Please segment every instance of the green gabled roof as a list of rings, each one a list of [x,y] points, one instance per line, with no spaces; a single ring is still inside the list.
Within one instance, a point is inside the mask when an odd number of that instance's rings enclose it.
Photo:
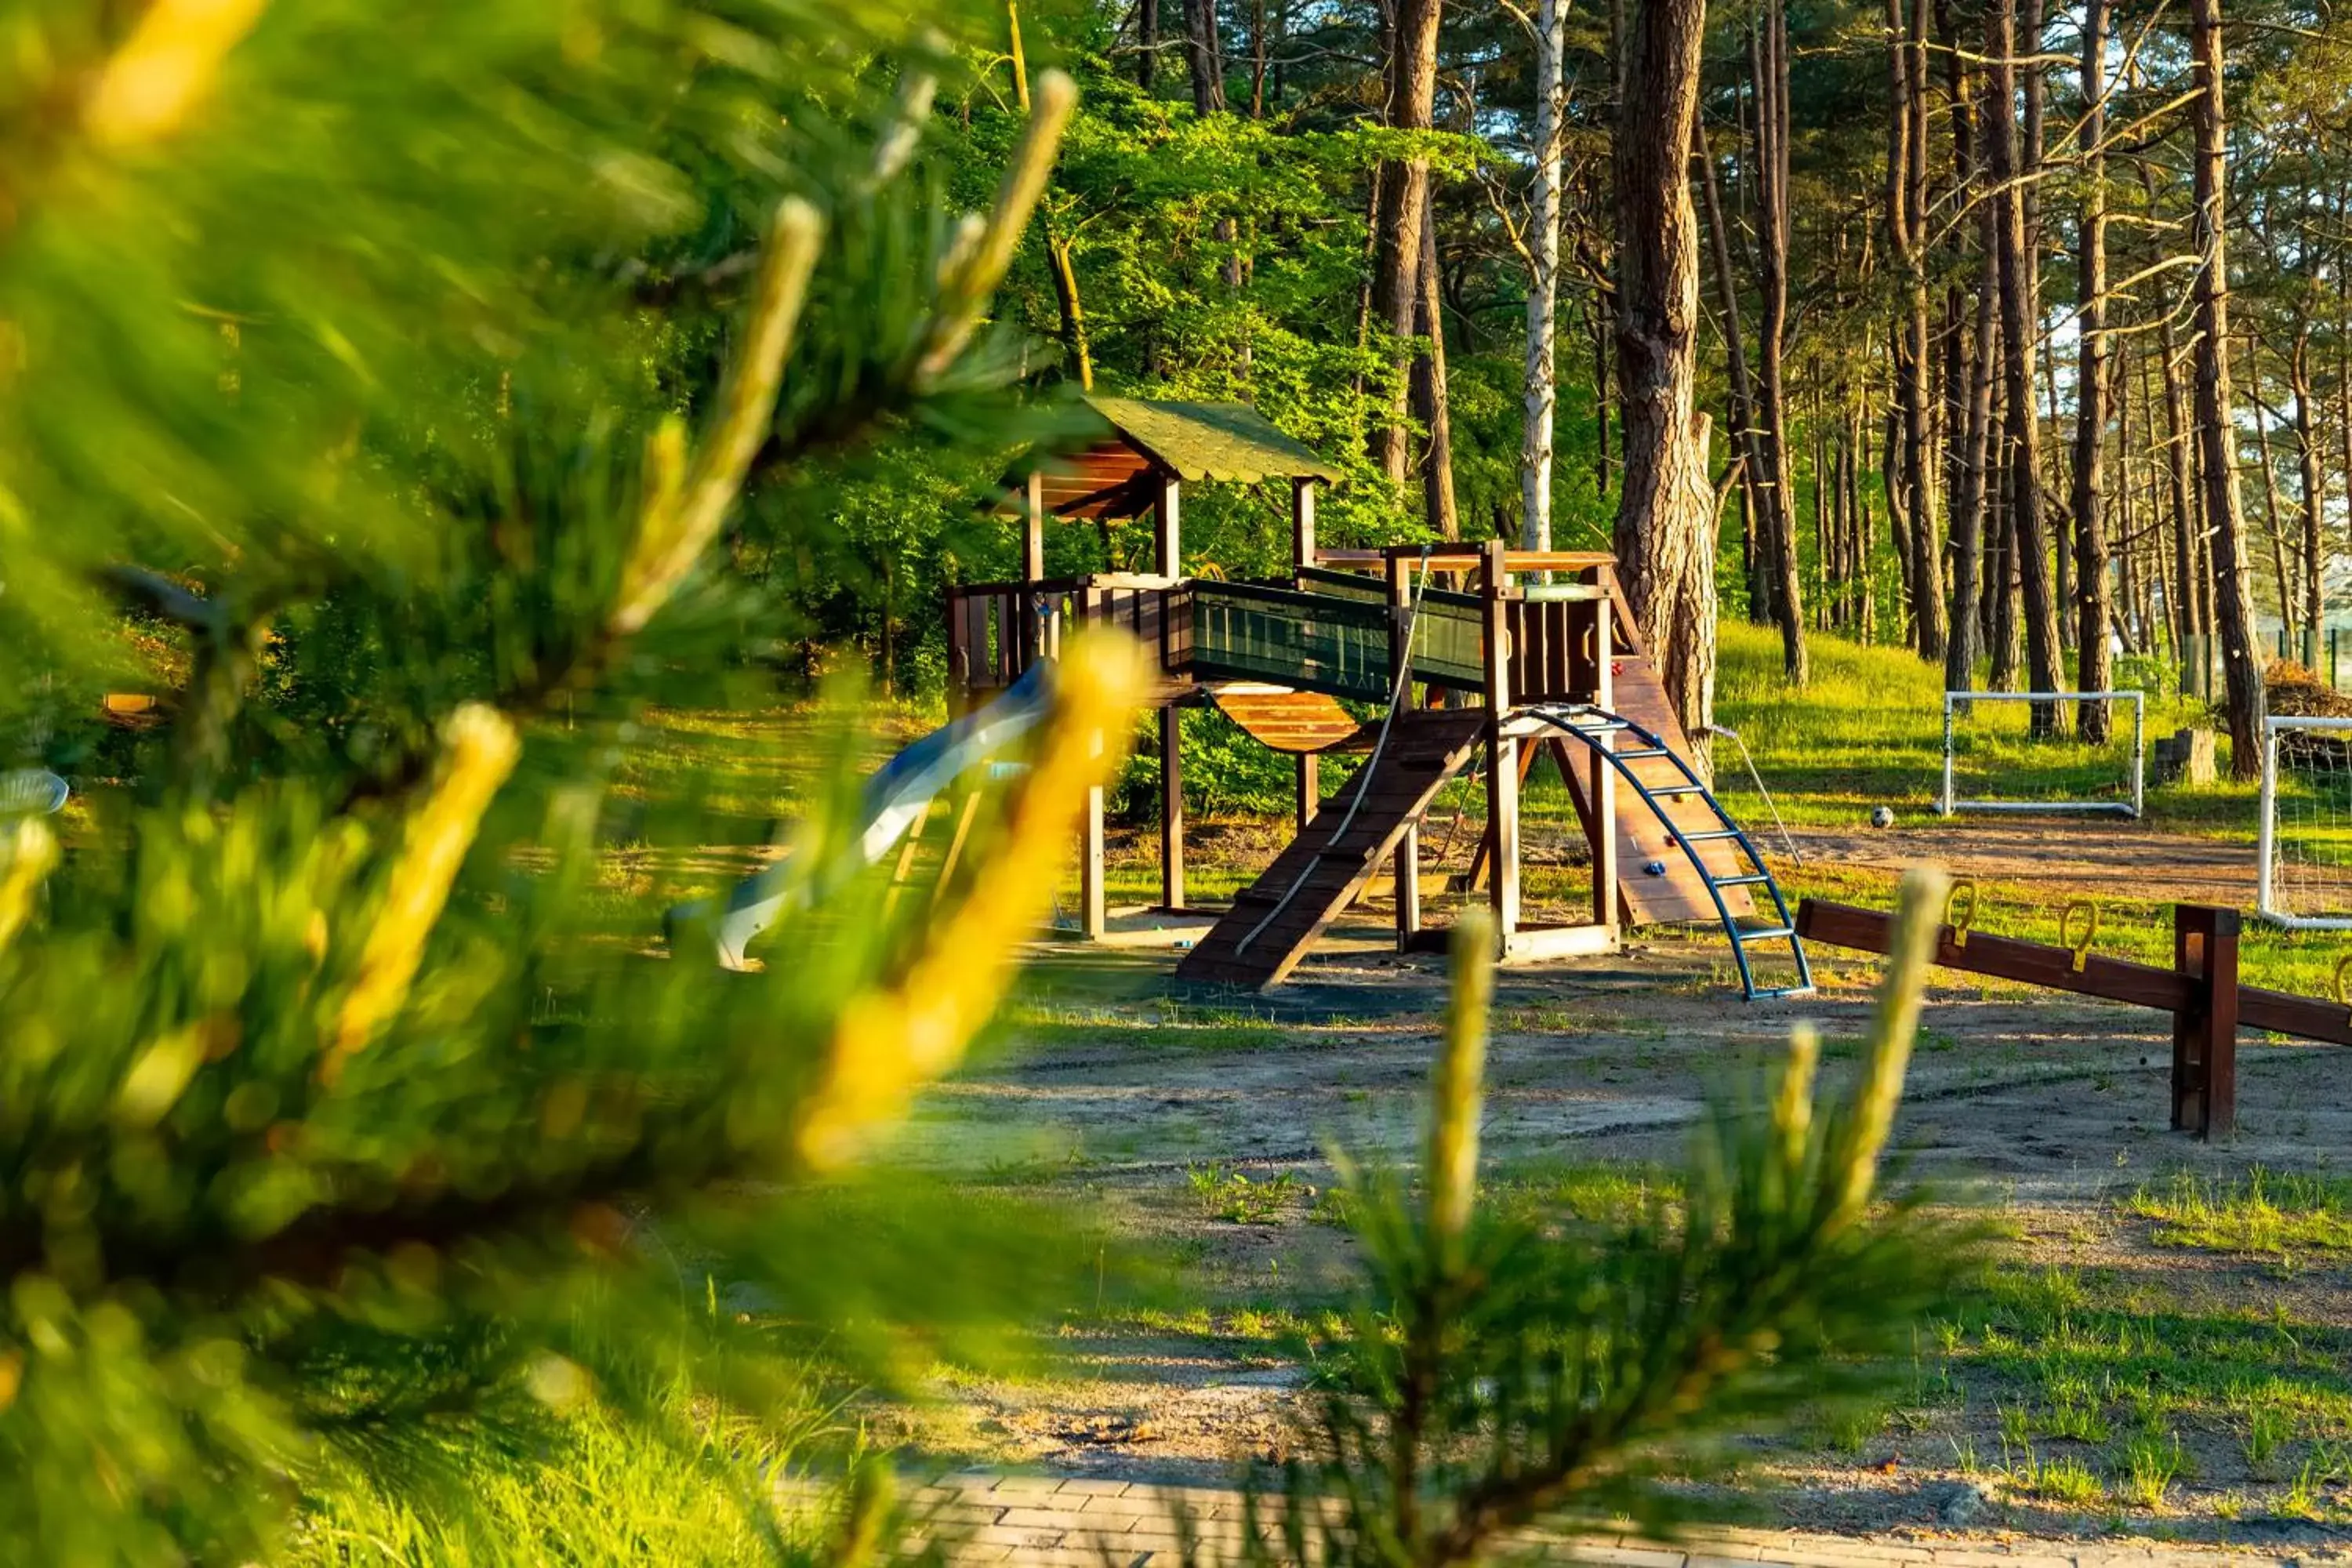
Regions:
[[[1088,394],[1084,401],[1129,441],[1186,481],[1255,482],[1267,478],[1309,478],[1336,482],[1342,475],[1247,405],[1155,401]]]

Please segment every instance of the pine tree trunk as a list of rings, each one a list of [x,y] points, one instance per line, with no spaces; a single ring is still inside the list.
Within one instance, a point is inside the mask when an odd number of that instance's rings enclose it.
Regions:
[[[2022,605],[2029,680],[2033,690],[2054,691],[2060,687],[2058,635],[2042,491],[2040,437],[2033,374],[2038,325],[2033,300],[2033,260],[2028,239],[2024,193],[2020,184],[2013,134],[2015,0],[1996,0],[1989,11],[1987,54],[1994,59],[1990,177],[2004,195],[1996,201],[2000,228],[2000,290],[2008,426],[2012,448],[2009,487],[2010,531],[2013,543]],[[2038,702],[2032,707],[2031,733],[2045,739],[2057,731],[2057,704]]]
[[[2190,429],[2180,368],[2180,353],[2169,310],[2157,312],[2166,428],[2166,467],[2180,599],[2175,614],[2183,637],[2205,637],[2210,629],[2207,601],[2200,592],[2202,551],[2198,511],[2191,485],[2194,433]],[[2156,194],[2153,172],[2146,159],[2140,162],[2142,184],[2151,216],[2156,212]]]
[[[2319,467],[2318,447],[2312,413],[2312,389],[2309,364],[2311,328],[2307,320],[2298,321],[2289,364],[2291,388],[2295,401],[2294,418],[2298,449],[2301,510],[2303,515],[2303,547],[2304,622],[2317,641],[2322,635],[2325,620],[2325,553],[2323,533],[2324,483]]]
[[[1523,384],[1524,426],[1520,462],[1522,546],[1531,551],[1551,548],[1552,485],[1557,399],[1557,319],[1559,263],[1562,148],[1561,121],[1565,98],[1566,0],[1536,0],[1536,111],[1534,122],[1535,184],[1531,198],[1529,248],[1533,263],[1528,303]]]
[[[1251,17],[1252,71],[1251,119],[1263,120],[1265,110],[1269,50],[1267,13],[1265,0],[1252,0]]]
[[[1788,143],[1790,132],[1785,7],[1771,5],[1763,9],[1757,49],[1750,55],[1759,104],[1759,373],[1756,408],[1762,470],[1759,481],[1786,677],[1793,685],[1805,685],[1809,675],[1783,375],[1790,228]]]
[[[1138,84],[1148,95],[1155,86],[1158,51],[1160,46],[1160,11],[1161,0],[1137,0],[1137,27],[1139,46],[1136,68]]]
[[[1596,423],[1594,483],[1596,498],[1606,498],[1612,485],[1612,346],[1613,329],[1605,322],[1597,305],[1592,313],[1592,382]]]
[[[1904,274],[1906,341],[1895,363],[1895,390],[1903,418],[1906,510],[1909,524],[1914,627],[1916,650],[1925,660],[1941,660],[1945,656],[1942,542],[1932,429],[1932,381],[1928,296],[1924,250],[1927,237],[1927,43],[1929,0],[1915,0],[1906,19],[1899,0],[1889,0],[1890,47],[1902,54],[1895,117],[1904,153],[1890,174],[1889,235],[1896,263]]]
[[[2085,691],[2105,690],[2112,685],[2107,546],[2104,532],[2105,418],[2108,396],[2105,292],[2107,289],[2104,97],[2106,44],[2105,0],[2084,0],[2081,81],[2086,109],[2079,133],[2084,186],[2079,229],[2078,295],[2080,338],[2076,388],[2077,416],[2072,493],[2075,542],[2077,688]],[[2110,716],[2105,703],[2081,703],[2077,705],[2078,737],[2086,744],[2102,744],[2109,738]]]
[[[1916,617],[1913,614],[1914,597],[1913,557],[1907,503],[1907,484],[1904,470],[1904,433],[1903,417],[1898,395],[1891,399],[1886,408],[1883,432],[1881,472],[1889,514],[1890,538],[1896,566],[1903,623],[1898,639],[1916,648]],[[1906,351],[1899,339],[1892,339],[1889,345],[1890,363],[1899,360]]]
[[[1711,728],[1716,661],[1716,616],[1714,498],[1707,468],[1708,424],[1695,400],[1698,317],[1698,237],[1686,166],[1696,122],[1705,17],[1705,0],[1643,0],[1627,28],[1614,160],[1618,217],[1618,370],[1623,409],[1626,458],[1613,544],[1636,622],[1685,731],[1696,738]]]
[[[1771,552],[1763,531],[1766,510],[1758,503],[1761,476],[1768,472],[1757,427],[1754,390],[1745,352],[1737,281],[1715,163],[1701,130],[1694,143],[1705,204],[1721,333],[1726,350],[1731,440],[1738,453],[1746,458],[1741,489],[1743,515],[1749,522],[1750,546],[1748,556],[1750,619],[1761,623],[1774,619],[1769,563]]]
[[[1378,321],[1401,342],[1415,335],[1423,252],[1422,229],[1429,205],[1430,169],[1426,158],[1407,158],[1384,163],[1381,172],[1374,312]],[[1390,39],[1385,82],[1387,122],[1399,131],[1426,131],[1433,128],[1440,0],[1399,0]],[[1391,481],[1402,488],[1410,470],[1410,439],[1404,418],[1412,356],[1408,349],[1395,361],[1400,383],[1391,419],[1374,433],[1374,459]],[[1214,0],[1190,0],[1213,11]]]
[[[2250,781],[2260,774],[2262,733],[2266,707],[2263,667],[2254,643],[2251,583],[2244,558],[2244,533],[2233,445],[2232,397],[2226,350],[2230,336],[2225,225],[2227,179],[2221,0],[2190,0],[2194,95],[2191,115],[2195,139],[2192,240],[2203,261],[2196,276],[2195,299],[2200,335],[2196,347],[2195,405],[2213,566],[2215,624],[2222,647],[2234,778]]]
[[[1195,114],[1202,119],[1226,109],[1222,44],[1219,31],[1217,0],[1185,0],[1187,36],[1187,58]]]
[[[1454,481],[1452,436],[1444,337],[1443,300],[1436,242],[1433,204],[1423,210],[1418,330],[1430,345],[1412,368],[1413,410],[1424,431],[1422,468],[1426,521],[1444,541],[1459,541],[1461,533]]]
[[[1979,226],[1984,275],[1977,292],[1969,359],[1970,366],[1965,424],[1960,437],[1960,485],[1953,513],[1953,580],[1951,595],[1951,632],[1946,660],[1947,690],[1973,690],[1977,666],[1984,647],[1979,605],[1986,544],[1989,446],[1993,437],[1991,409],[1997,345],[1998,247],[1996,202],[1982,203]]]
[[[2262,396],[2260,361],[2256,352],[2248,379],[2249,402],[2254,426],[2257,466],[2262,477],[2264,528],[2273,557],[2277,607],[2283,643],[2292,644],[2294,626],[2294,583],[2288,562],[2281,521],[2274,461],[2271,448],[2265,403]]]

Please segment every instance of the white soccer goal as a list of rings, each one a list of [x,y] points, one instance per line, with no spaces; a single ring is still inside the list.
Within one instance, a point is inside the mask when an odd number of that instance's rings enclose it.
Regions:
[[[2263,917],[2287,929],[2352,930],[2352,719],[2280,717],[2265,720],[2260,802],[2258,911]]]
[[[1947,817],[1959,812],[2105,814],[2137,817],[2143,809],[2145,772],[2144,694],[2137,690],[2087,692],[1946,692],[1944,702],[1943,775],[1938,811]],[[2106,703],[2110,719],[2107,742],[2094,746],[2077,741],[2076,713],[2082,704]],[[2032,732],[2036,707],[2055,705],[2055,734],[2038,737]],[[2128,727],[2117,709],[2129,707]]]

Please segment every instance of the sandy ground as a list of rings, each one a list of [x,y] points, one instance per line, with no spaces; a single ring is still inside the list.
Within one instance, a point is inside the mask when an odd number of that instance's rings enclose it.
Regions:
[[[1328,1151],[1411,1159],[1444,988],[1435,961],[1393,957],[1369,928],[1308,959],[1292,984],[1265,997],[1200,994],[1177,985],[1166,952],[1066,947],[1044,950],[1002,1066],[971,1074],[934,1096],[908,1131],[908,1156],[943,1171],[1084,1204],[1113,1226],[1175,1257],[1218,1309],[1198,1322],[1065,1326],[1053,1340],[1051,1377],[1003,1381],[944,1373],[939,1409],[906,1417],[908,1435],[943,1454],[1129,1479],[1209,1480],[1287,1451],[1307,1373],[1248,1304],[1339,1299],[1349,1242],[1315,1215],[1316,1195],[1334,1181]],[[2168,1039],[2153,1013],[1947,984],[1933,989],[1898,1134],[1909,1175],[1948,1198],[1993,1210],[2036,1254],[2071,1266],[2159,1267],[2116,1233],[2112,1198],[2175,1170],[2241,1173],[2252,1161],[2291,1169],[2352,1145],[2352,1098],[2340,1090],[2347,1062],[2330,1049],[2244,1042],[2239,1133],[2210,1146],[2168,1131]],[[1824,1029],[1829,1073],[1843,1071],[1866,1023],[1869,968],[1826,956],[1819,996],[1749,1005],[1739,1002],[1720,942],[1666,938],[1594,963],[1504,972],[1497,985],[1485,1140],[1490,1173],[1622,1161],[1631,1167],[1675,1161],[1709,1089],[1810,1017]],[[1836,1460],[1792,1454],[1777,1459],[1787,1524],[1864,1532],[1936,1526],[1942,1500],[1962,1482],[1952,1419],[1923,1416]],[[1191,1173],[1212,1167],[1263,1184],[1291,1178],[1278,1219],[1238,1225],[1205,1214]],[[2020,1503],[2002,1512],[2006,1526],[2063,1535],[2084,1522]],[[2344,1279],[2317,1280],[2321,1321],[2352,1320]],[[2098,858],[2120,878],[2129,852],[2120,834]],[[2264,1289],[2259,1281],[2221,1279],[2216,1290]],[[2210,1517],[2181,1528],[2226,1534]],[[2231,1538],[2277,1542],[2249,1525]]]

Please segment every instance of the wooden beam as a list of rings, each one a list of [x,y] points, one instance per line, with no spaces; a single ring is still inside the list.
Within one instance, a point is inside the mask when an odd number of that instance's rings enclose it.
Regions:
[[[1512,931],[1504,941],[1498,957],[1503,963],[1552,962],[1565,959],[1604,955],[1617,951],[1617,933],[1601,925],[1524,928]]]
[[[1958,942],[1951,926],[1939,928],[1933,961],[1937,965],[2130,1005],[2179,1013],[2196,1000],[2189,981],[2172,970],[2094,954],[2086,956],[2082,971],[2073,969],[2074,953],[2062,947],[1975,932]],[[1885,913],[1807,898],[1800,905],[1797,931],[1803,940],[1881,954],[1890,952],[1894,917]]]
[[[2236,910],[2183,904],[2175,906],[2175,964],[2168,969],[2014,939],[1971,933],[1963,942],[1949,925],[1939,928],[1934,961],[1938,965],[2169,1013],[2174,1020],[2171,1125],[2206,1138],[2235,1129],[2236,1033],[2242,1025],[2329,1043],[2352,1045],[2352,1010],[2346,1005],[2238,984],[2240,917]],[[1800,906],[1796,927],[1801,939],[1884,954],[1890,949],[1894,921],[1890,915],[1809,899]]]
[[[1484,626],[1486,727],[1489,764],[1487,847],[1493,871],[1490,898],[1501,952],[1509,951],[1509,941],[1517,929],[1520,908],[1519,856],[1519,742],[1505,731],[1510,707],[1508,630],[1503,592],[1509,584],[1505,542],[1499,539],[1489,541],[1483,554],[1479,585]]]
[[[1173,474],[1161,469],[1156,476],[1157,492],[1153,507],[1154,527],[1154,570],[1161,575],[1172,577],[1179,574],[1181,556],[1181,480]]]
[[[1317,564],[1317,481],[1311,478],[1296,478],[1292,487],[1292,532],[1294,570],[1303,569]]]
[[[1025,583],[1038,583],[1045,578],[1044,553],[1044,521],[1046,512],[1043,471],[1033,469],[1028,476],[1023,520],[1022,580]]]

